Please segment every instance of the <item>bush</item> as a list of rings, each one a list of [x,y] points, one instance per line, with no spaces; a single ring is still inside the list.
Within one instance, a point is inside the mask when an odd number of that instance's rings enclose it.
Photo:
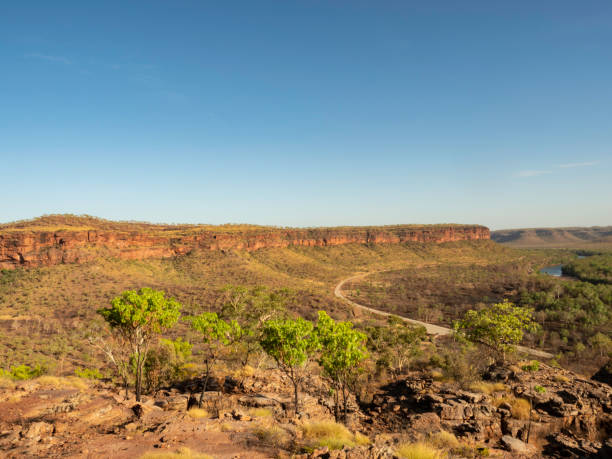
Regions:
[[[442,459],[443,456],[441,451],[424,443],[413,443],[409,444],[402,444],[397,447],[396,453],[400,458],[407,459]]]
[[[534,388],[534,389],[536,392],[541,394],[546,392],[546,389],[544,387],[540,385],[536,385]]]
[[[33,368],[27,365],[24,364],[12,367],[8,370],[0,369],[0,377],[8,377],[14,380],[25,380],[32,379],[38,377],[42,375],[46,372],[46,369],[38,364]]]
[[[77,367],[74,371],[75,375],[81,378],[90,379],[101,379],[102,375],[98,369],[78,368]]]
[[[531,372],[538,371],[540,366],[540,362],[535,360],[532,360],[532,361],[528,363],[521,366],[522,371],[529,371]]]

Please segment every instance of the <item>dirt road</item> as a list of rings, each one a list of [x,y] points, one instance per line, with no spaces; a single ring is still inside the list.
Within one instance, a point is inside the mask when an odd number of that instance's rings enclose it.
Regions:
[[[335,296],[341,299],[353,307],[359,309],[375,314],[383,316],[389,316],[394,315],[409,323],[425,327],[428,334],[435,335],[447,335],[452,333],[452,329],[434,324],[427,323],[378,310],[359,304],[345,297],[342,291],[342,287],[348,282],[363,278],[374,273],[370,272],[371,273],[359,273],[343,280],[337,284],[334,290]],[[539,350],[521,346],[517,346],[517,349],[521,352],[527,353],[540,358],[554,358],[552,354]]]

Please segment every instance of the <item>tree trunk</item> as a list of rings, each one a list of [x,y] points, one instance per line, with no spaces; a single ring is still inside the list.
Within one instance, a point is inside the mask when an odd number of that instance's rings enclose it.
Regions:
[[[139,402],[141,401],[141,396],[142,374],[142,366],[141,357],[139,353],[137,356],[136,383],[136,388],[135,386],[136,392],[136,401]]]
[[[209,362],[207,358],[206,363],[206,372],[204,382],[200,396],[198,404],[198,408],[202,408],[203,403],[204,395],[206,391],[209,378]]]
[[[343,421],[345,425],[347,422],[347,399],[346,388],[344,384],[342,386],[343,406]]]
[[[297,381],[293,381],[294,385],[294,395],[295,411],[295,415],[298,416],[299,414],[299,410],[298,391],[298,385]]]

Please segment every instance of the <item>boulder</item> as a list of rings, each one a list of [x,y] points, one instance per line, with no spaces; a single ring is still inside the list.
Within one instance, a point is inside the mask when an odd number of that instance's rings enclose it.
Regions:
[[[529,453],[531,449],[527,444],[520,440],[509,435],[504,435],[501,439],[501,443],[503,447],[509,451],[514,453],[525,454]]]

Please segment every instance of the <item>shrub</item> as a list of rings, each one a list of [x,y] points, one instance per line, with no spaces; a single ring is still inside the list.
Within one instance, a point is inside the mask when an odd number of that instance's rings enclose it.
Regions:
[[[0,369],[0,377],[8,377],[14,380],[26,380],[35,378],[40,376],[45,373],[46,369],[38,364],[34,367],[23,364],[11,367],[9,370]]]
[[[522,371],[529,371],[531,372],[538,371],[540,366],[540,362],[535,360],[532,360],[532,361],[528,363],[521,366]]]
[[[541,394],[546,392],[546,390],[543,386],[539,385],[535,385],[534,389],[536,392]]]
[[[78,368],[77,367],[74,371],[75,375],[81,378],[90,379],[101,379],[102,375],[98,369]]]
[[[407,459],[442,459],[442,452],[439,450],[424,443],[418,443],[404,444],[400,444],[397,449],[396,453],[400,458]]]

